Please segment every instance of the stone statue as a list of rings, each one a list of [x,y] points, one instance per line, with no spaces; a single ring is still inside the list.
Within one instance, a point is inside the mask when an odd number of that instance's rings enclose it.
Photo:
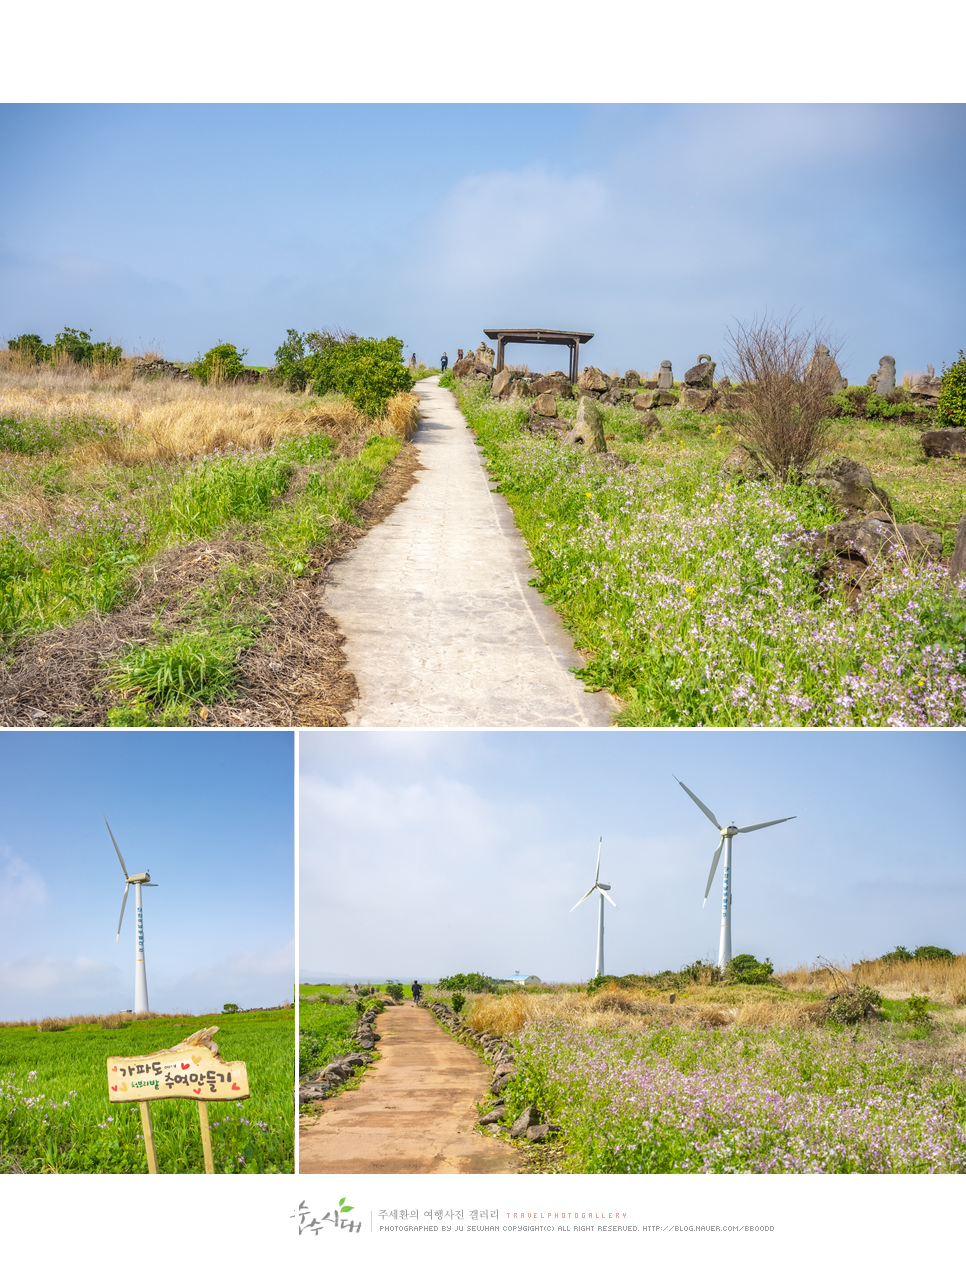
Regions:
[[[671,360],[662,360],[660,370],[658,377],[657,389],[662,390],[670,390],[673,386],[673,380],[672,365]]]
[[[805,378],[820,377],[825,380],[830,393],[845,389],[848,381],[841,375],[836,362],[825,344],[820,343],[815,346],[815,351],[806,369]]]
[[[882,396],[895,389],[895,358],[887,355],[880,359],[878,372],[875,376],[875,391],[877,395]]]

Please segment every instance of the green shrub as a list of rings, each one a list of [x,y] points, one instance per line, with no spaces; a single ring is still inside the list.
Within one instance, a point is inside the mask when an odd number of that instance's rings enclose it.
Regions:
[[[826,1004],[826,1016],[830,1022],[842,1025],[853,1025],[867,1018],[882,1005],[882,996],[878,991],[868,985],[858,985],[828,997]]]
[[[951,950],[936,946],[928,945],[915,948],[914,956],[915,960],[939,960],[954,959],[953,954]]]
[[[397,392],[411,390],[413,383],[412,375],[402,362],[403,341],[392,336],[379,340],[373,338],[361,339],[353,335],[338,338],[325,334],[308,335],[316,347],[315,353],[302,362],[311,379],[313,392],[320,396],[336,390],[344,395],[362,412],[372,419],[384,415],[388,400]]]
[[[96,363],[118,364],[123,354],[121,346],[114,346],[107,342],[93,342],[89,333],[75,328],[65,327],[55,338],[53,344],[45,344],[38,334],[27,334],[8,340],[8,349],[18,351],[29,359],[39,362],[56,363],[65,358],[75,363],[91,366]]]
[[[500,989],[499,981],[478,973],[474,972],[467,974],[460,973],[449,977],[440,979],[436,984],[439,989],[451,991],[468,991],[474,993],[494,993]]]
[[[906,1002],[907,1007],[902,1020],[921,1026],[929,1023],[929,1016],[927,1012],[928,1004],[928,998],[924,996],[910,996]]]
[[[216,383],[233,380],[244,371],[244,360],[247,350],[238,351],[234,345],[229,343],[221,343],[210,349],[203,357],[199,357],[194,369],[195,376],[204,384],[211,382]]]
[[[947,427],[966,427],[966,355],[961,348],[958,360],[947,368],[944,363],[941,389],[937,409],[937,425]]]
[[[393,982],[388,982],[385,989],[388,996],[397,1002],[401,1002],[404,998],[404,989],[401,984]]]
[[[456,992],[451,999],[451,1004],[455,1013],[459,1014],[465,1006],[466,998],[462,993]]]
[[[25,358],[39,362],[49,360],[51,348],[45,344],[40,336],[35,334],[25,334],[8,340],[8,350],[17,351]]]
[[[357,1012],[362,1015],[372,1010],[381,1015],[385,1008],[384,1002],[376,997],[366,997],[356,1001],[355,1006]]]
[[[235,1003],[228,1002],[223,1005],[223,1013],[229,1014],[239,1012],[239,1006]]]
[[[295,392],[304,391],[308,381],[306,338],[295,330],[288,329],[286,341],[275,351],[275,380],[289,390]]]
[[[773,978],[774,967],[766,956],[765,962],[759,962],[752,954],[744,953],[733,958],[727,966],[725,976],[727,981],[749,984],[758,984],[772,982]]]

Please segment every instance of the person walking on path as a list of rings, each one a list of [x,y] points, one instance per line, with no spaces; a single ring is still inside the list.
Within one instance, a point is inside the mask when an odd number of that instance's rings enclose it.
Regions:
[[[419,1005],[421,998],[422,988],[418,981],[414,980],[412,983],[412,992],[414,1003]]]
[[[441,358],[441,364],[440,366],[443,372],[445,372],[448,366],[448,355],[444,352]]]

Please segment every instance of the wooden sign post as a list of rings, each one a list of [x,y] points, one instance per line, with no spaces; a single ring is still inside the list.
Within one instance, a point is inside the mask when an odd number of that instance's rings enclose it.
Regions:
[[[214,1168],[207,1109],[208,1100],[239,1101],[250,1098],[246,1064],[242,1062],[223,1062],[218,1053],[218,1046],[210,1039],[219,1028],[213,1027],[197,1031],[174,1047],[136,1058],[108,1057],[107,1070],[110,1103],[139,1103],[149,1174],[158,1174],[158,1170],[149,1102],[167,1098],[185,1098],[197,1101],[206,1173],[213,1174]]]

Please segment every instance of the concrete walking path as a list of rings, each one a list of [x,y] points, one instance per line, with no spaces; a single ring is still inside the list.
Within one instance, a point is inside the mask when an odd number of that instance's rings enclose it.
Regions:
[[[405,499],[343,559],[332,564],[323,602],[346,638],[345,655],[361,691],[357,704],[346,716],[348,725],[374,727],[582,727],[611,725],[615,704],[607,693],[589,694],[567,669],[584,663],[556,614],[527,583],[535,572],[506,500],[492,491],[476,443],[451,393],[434,378],[418,383],[422,421],[414,439],[422,468]]]
[[[505,1174],[519,1172],[520,1158],[511,1146],[476,1132],[478,1100],[487,1092],[491,1073],[474,1051],[458,1043],[438,1025],[429,1010],[409,1004],[388,1008],[377,1018],[381,1059],[366,1071],[358,1090],[343,1092],[327,1103],[317,1119],[299,1127],[299,1173],[448,1174]]]

